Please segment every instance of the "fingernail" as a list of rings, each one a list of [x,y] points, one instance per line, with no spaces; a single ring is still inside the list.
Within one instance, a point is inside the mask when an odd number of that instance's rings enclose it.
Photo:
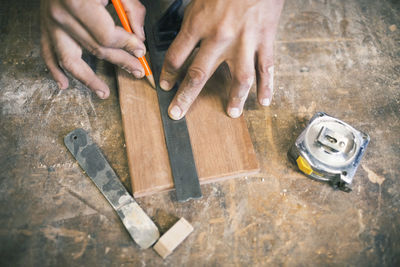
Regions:
[[[241,114],[240,115],[240,110],[237,108],[233,108],[229,109],[228,113],[230,117],[234,118],[238,118]]]
[[[103,99],[105,95],[105,93],[103,91],[97,90],[96,93],[99,98]]]
[[[181,112],[182,113],[180,108],[177,106],[173,106],[170,111],[170,114],[171,118],[176,120],[180,119],[181,116]]]
[[[270,104],[270,99],[268,98],[264,98],[263,100],[262,98],[261,104],[264,106],[269,106]]]
[[[171,89],[170,86],[169,82],[165,80],[161,80],[160,83],[160,87],[164,90],[169,90]]]
[[[60,90],[62,89],[62,87],[61,83],[57,82],[57,85]]]
[[[142,49],[137,49],[133,51],[135,56],[139,58],[144,56],[144,50]]]
[[[141,71],[135,70],[134,72],[133,70],[133,75],[137,78],[142,78],[143,77],[143,73]]]

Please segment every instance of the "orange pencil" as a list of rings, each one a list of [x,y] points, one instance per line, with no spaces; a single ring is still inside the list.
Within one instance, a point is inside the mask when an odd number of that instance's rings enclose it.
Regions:
[[[134,33],[133,32],[131,28],[125,11],[120,0],[112,0],[112,2],[120,20],[122,25],[123,25],[124,29],[130,33]],[[139,58],[139,60],[141,64],[144,69],[146,77],[151,85],[155,88],[155,83],[154,78],[152,74],[152,72],[144,55],[143,57]]]

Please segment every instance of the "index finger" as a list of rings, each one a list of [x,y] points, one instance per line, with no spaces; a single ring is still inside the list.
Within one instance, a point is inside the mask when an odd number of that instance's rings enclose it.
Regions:
[[[174,40],[166,52],[164,61],[162,69],[160,76],[160,87],[164,90],[169,90],[175,85],[177,78],[179,72],[184,63],[190,55],[195,47],[198,41],[199,41],[199,37],[189,33],[187,29],[184,28],[188,26],[183,26],[183,27]]]
[[[215,48],[215,43],[211,42],[205,42],[200,47],[199,51],[188,70],[186,75],[170,105],[168,112],[171,119],[178,120],[182,118],[186,113],[203,88],[209,78],[221,62],[220,59],[221,51]]]

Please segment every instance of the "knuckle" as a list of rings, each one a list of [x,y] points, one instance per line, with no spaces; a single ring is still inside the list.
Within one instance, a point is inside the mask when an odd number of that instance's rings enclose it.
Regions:
[[[58,5],[56,4],[52,4],[54,5],[50,5],[49,8],[50,17],[55,21],[59,23],[63,23],[63,22],[65,18],[64,10]]]
[[[203,16],[202,12],[188,12],[188,16],[185,11],[185,13],[184,15],[188,17],[184,17],[184,23],[183,25],[185,29],[189,32],[195,32],[198,30],[198,26],[203,24],[204,22],[204,14]]]
[[[261,92],[265,92],[264,93],[270,90],[269,87],[269,86],[268,82],[261,82],[263,83],[259,83],[257,86],[257,90]]]
[[[235,74],[235,79],[240,85],[241,88],[250,88],[252,84],[254,79],[254,75],[252,73],[248,72],[240,72]]]
[[[204,83],[206,78],[206,76],[205,72],[201,69],[197,67],[190,67],[187,73],[188,81],[188,85],[191,86],[198,86]]]
[[[257,66],[258,71],[262,74],[268,74],[270,69],[273,65],[273,58],[271,57],[266,59],[261,62],[258,63]]]
[[[62,2],[67,6],[73,10],[80,10],[82,6],[84,1],[78,0],[63,0]]]
[[[89,51],[89,52],[95,56],[100,59],[105,59],[106,55],[105,51],[102,47],[98,46],[93,48]]]
[[[114,38],[111,37],[115,34],[113,34],[113,31],[109,30],[110,31],[106,31],[96,37],[97,40],[100,44],[101,45],[105,47],[113,47],[114,43]]]
[[[249,91],[249,90],[244,89],[240,89],[235,93],[237,94],[233,95],[231,99],[236,102],[236,101],[240,102],[244,102],[247,98]]]
[[[193,21],[189,21],[188,23],[182,25],[181,30],[180,28],[179,34],[180,40],[191,40],[197,36],[199,35],[199,24],[195,24]]]
[[[230,29],[229,31],[230,27],[226,27],[220,26],[216,29],[214,37],[215,41],[219,42],[220,43],[231,42],[234,38],[234,34]]]
[[[145,13],[146,9],[144,5],[138,0],[130,0],[131,3],[130,4],[128,0],[127,2],[126,0],[124,1],[122,1],[124,5],[125,9],[125,11],[130,13],[132,12],[135,14],[141,14]]]
[[[74,61],[72,57],[64,53],[60,55],[59,62],[60,67],[61,67],[66,70],[70,71],[73,67],[74,65]]]
[[[168,50],[165,57],[166,66],[169,71],[176,71],[178,70],[180,66],[178,58],[178,53],[174,52],[176,51]]]
[[[136,7],[135,6],[135,10],[141,14],[145,14],[146,13],[146,9],[144,5],[138,1],[138,3]]]
[[[177,96],[177,100],[178,104],[182,107],[187,107],[191,105],[195,99],[196,98],[192,91],[185,90]]]

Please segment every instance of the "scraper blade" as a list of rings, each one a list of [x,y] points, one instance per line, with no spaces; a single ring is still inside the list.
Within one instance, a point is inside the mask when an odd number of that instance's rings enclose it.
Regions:
[[[150,247],[159,237],[159,231],[155,224],[139,206],[133,198],[124,187],[96,144],[95,144],[84,130],[79,128],[71,132],[65,136],[64,141],[66,146],[78,162],[81,167],[95,184],[118,214],[128,232],[138,245],[143,249]]]

